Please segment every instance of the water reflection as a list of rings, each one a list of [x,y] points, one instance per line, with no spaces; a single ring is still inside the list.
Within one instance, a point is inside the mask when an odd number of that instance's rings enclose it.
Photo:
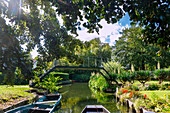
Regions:
[[[102,105],[112,113],[120,113],[120,112],[116,106],[116,101],[113,94],[107,94],[102,92],[98,92],[94,90],[90,90],[87,83],[75,83],[73,84],[68,86],[64,86],[60,91],[62,95],[61,105],[61,109],[55,113],[81,113],[81,112],[86,105]]]

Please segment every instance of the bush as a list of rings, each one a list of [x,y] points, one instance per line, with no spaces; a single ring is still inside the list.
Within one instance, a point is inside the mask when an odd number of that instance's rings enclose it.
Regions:
[[[151,74],[151,72],[149,71],[137,71],[136,74],[136,78],[135,76],[136,80],[137,80],[141,83],[144,85],[142,86],[144,86],[146,82],[150,80]]]
[[[57,91],[61,88],[63,87],[61,86],[57,86],[61,83],[58,82],[62,80],[62,78],[58,77],[60,76],[56,77],[52,74],[49,74],[49,76],[47,76],[41,81],[43,82],[40,82],[36,85],[46,89],[51,93],[53,93]]]
[[[109,86],[109,85],[103,76],[99,74],[95,74],[93,73],[90,78],[89,83],[89,87],[95,89],[102,91],[105,91]]]
[[[159,80],[159,84],[161,84],[163,80],[165,80],[169,79],[170,74],[170,70],[159,69],[157,70],[156,70],[153,72],[155,76],[155,78]]]
[[[124,86],[126,82],[129,81],[130,77],[130,73],[126,72],[123,73],[118,75],[118,79],[123,83]]]
[[[90,79],[90,73],[87,73],[83,74],[78,74],[72,75],[72,79],[80,82],[88,82]]]
[[[145,90],[159,90],[160,86],[161,85],[156,84],[152,84],[148,86],[148,88],[147,86]]]
[[[63,78],[63,80],[69,80],[69,74],[68,73],[58,72],[51,72],[52,75],[53,73],[55,77],[60,76],[60,78]]]
[[[135,85],[133,85],[132,84],[131,89],[135,91],[139,91],[139,87]]]

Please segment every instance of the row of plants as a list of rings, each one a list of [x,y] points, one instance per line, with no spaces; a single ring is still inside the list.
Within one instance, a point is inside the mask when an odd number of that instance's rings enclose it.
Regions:
[[[132,73],[128,72],[124,72],[120,74],[110,74],[111,77],[113,81],[120,81],[125,87],[126,83],[130,84],[134,84],[134,83],[136,80],[140,82],[142,85],[143,83],[143,90],[169,90],[170,87],[169,84],[161,84],[163,80],[169,80],[166,78],[170,77],[170,72],[169,70],[165,70],[161,69],[162,70],[155,70],[154,72],[148,71],[140,71],[130,72]],[[99,74],[92,73],[91,78],[90,76],[89,84],[90,88],[92,88],[97,89],[101,91],[105,91],[106,89],[111,88],[115,91],[116,85],[111,85],[109,84],[110,80],[109,83],[102,75],[98,73]],[[155,79],[159,79],[159,84],[161,85],[155,84],[150,84],[149,87],[145,87],[145,83],[149,81],[153,77],[155,77]],[[135,87],[138,88],[138,86]],[[164,79],[163,77],[164,75]],[[157,74],[154,74],[155,73]],[[113,80],[114,79],[116,80]]]
[[[147,81],[151,80],[151,78],[158,80],[159,80],[159,84],[160,84],[164,81],[162,80],[170,80],[170,70],[168,69],[157,69],[159,70],[151,71],[145,71],[141,70],[141,71],[128,72],[124,72],[120,74],[114,74],[115,77],[116,75],[115,79],[120,81],[124,86],[126,82],[128,82],[132,84],[133,84],[135,80],[139,81],[144,86]]]
[[[134,85],[129,85],[128,81],[126,84],[126,88],[128,86],[129,89],[137,91],[147,91],[160,90],[160,91],[164,90],[168,90],[169,92],[170,88],[170,84],[169,83],[165,83],[163,82],[162,84],[154,83],[149,84],[141,87],[138,85],[136,85],[132,84]]]
[[[139,92],[141,91],[135,91],[133,86],[126,86],[128,87],[120,88],[120,89],[117,94],[120,98],[120,102],[122,103],[127,99],[134,103],[134,105],[135,109],[139,111],[139,107],[141,107],[147,110],[157,112],[170,112],[170,95],[165,95],[164,98],[159,98],[161,97],[154,92],[149,96],[147,94],[143,94]]]

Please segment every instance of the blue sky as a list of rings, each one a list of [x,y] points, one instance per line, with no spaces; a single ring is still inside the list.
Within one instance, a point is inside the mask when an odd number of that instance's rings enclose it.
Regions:
[[[106,43],[106,42],[110,44],[110,45],[114,45],[115,44],[115,40],[118,40],[118,37],[122,36],[120,35],[122,34],[118,33],[122,31],[122,29],[131,27],[130,26],[130,18],[127,12],[125,15],[125,16],[116,23],[114,24],[106,24],[108,23],[104,20],[101,20],[100,24],[104,27],[103,28],[99,30],[99,36],[96,32],[94,33],[90,33],[90,35],[87,31],[87,29],[83,28],[83,29],[78,31],[79,36],[77,37],[75,37],[83,41],[88,41],[94,38],[99,37],[102,42]]]

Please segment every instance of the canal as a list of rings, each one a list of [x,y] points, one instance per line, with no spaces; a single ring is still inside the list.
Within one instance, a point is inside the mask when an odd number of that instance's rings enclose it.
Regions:
[[[61,107],[56,113],[81,113],[81,112],[86,105],[102,105],[112,113],[125,113],[126,111],[125,107],[122,107],[116,103],[116,100],[113,93],[106,93],[94,91],[90,90],[88,86],[88,83],[73,83],[73,84],[65,86],[61,89],[58,91],[62,94]]]

